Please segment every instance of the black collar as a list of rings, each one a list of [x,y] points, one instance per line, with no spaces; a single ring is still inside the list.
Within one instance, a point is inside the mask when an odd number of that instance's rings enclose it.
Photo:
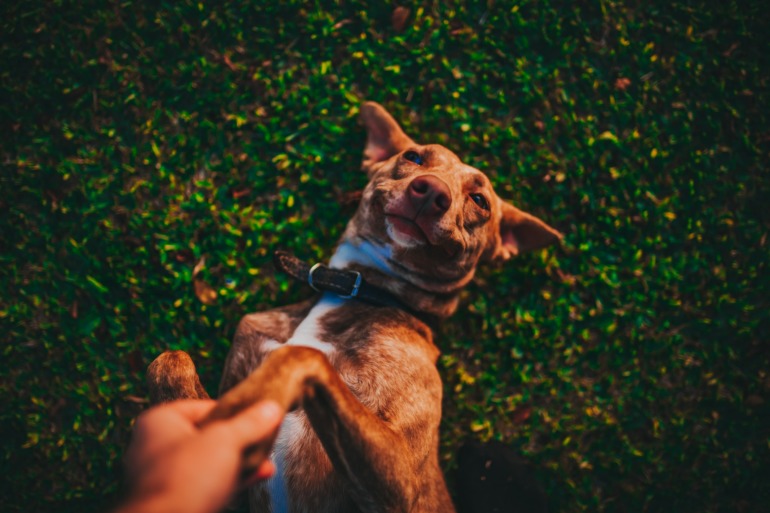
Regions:
[[[319,263],[311,265],[284,251],[275,251],[274,256],[274,262],[277,268],[294,278],[306,283],[318,292],[329,291],[343,298],[358,300],[372,305],[397,308],[412,315],[427,325],[434,331],[438,325],[439,318],[425,313],[415,311],[389,292],[366,282],[358,271],[335,269]]]
[[[288,253],[281,251],[276,251],[274,255],[274,261],[277,268],[296,279],[307,283],[318,292],[326,291],[334,293],[341,297],[359,300],[373,305],[395,307],[413,314],[415,313],[395,296],[389,292],[366,282],[358,271],[335,269],[318,263],[312,266]]]

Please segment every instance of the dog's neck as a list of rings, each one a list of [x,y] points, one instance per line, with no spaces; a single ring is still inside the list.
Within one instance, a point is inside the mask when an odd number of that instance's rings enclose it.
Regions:
[[[343,239],[337,248],[330,261],[330,267],[340,269],[348,269],[360,272],[365,280],[371,284],[390,292],[412,311],[438,319],[445,319],[453,314],[458,306],[460,287],[449,293],[441,293],[428,290],[414,283],[409,278],[391,259],[391,250],[386,246],[381,246],[364,239]]]

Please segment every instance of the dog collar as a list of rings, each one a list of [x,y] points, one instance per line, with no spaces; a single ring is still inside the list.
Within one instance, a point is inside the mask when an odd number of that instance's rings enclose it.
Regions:
[[[405,305],[391,293],[368,283],[358,271],[335,269],[319,263],[311,265],[286,252],[276,251],[273,256],[276,267],[290,276],[309,285],[315,290],[320,292],[325,291],[331,292],[342,298],[359,300],[373,305],[395,307],[412,313],[412,310]]]

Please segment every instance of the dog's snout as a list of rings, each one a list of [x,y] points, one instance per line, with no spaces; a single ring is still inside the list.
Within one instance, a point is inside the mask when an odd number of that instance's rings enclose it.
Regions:
[[[442,214],[448,210],[451,205],[451,192],[447,184],[439,178],[431,175],[423,175],[414,179],[410,184],[408,190],[408,195],[411,202],[423,212],[435,214]]]

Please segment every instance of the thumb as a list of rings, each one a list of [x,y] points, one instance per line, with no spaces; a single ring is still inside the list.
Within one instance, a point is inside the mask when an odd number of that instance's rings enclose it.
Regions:
[[[228,420],[216,422],[211,428],[218,429],[223,436],[222,440],[228,440],[239,449],[244,449],[266,438],[278,428],[285,413],[277,403],[272,401],[262,401],[244,410]]]

